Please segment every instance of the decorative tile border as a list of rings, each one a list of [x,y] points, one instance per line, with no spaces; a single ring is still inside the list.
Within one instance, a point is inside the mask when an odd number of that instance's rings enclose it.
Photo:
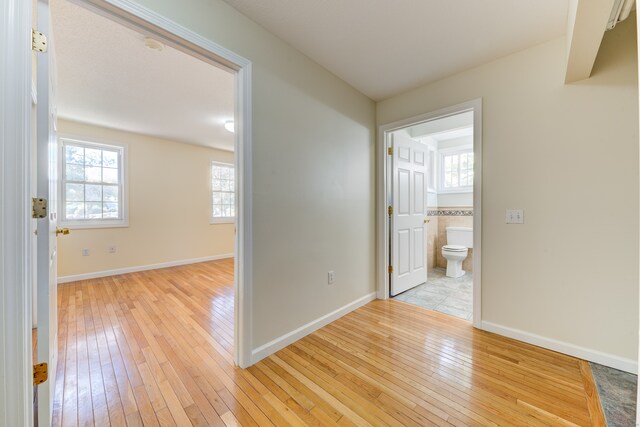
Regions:
[[[427,211],[427,216],[473,216],[473,209],[434,209]]]

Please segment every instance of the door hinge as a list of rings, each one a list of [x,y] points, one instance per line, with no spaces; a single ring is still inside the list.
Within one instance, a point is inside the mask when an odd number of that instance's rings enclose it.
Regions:
[[[393,154],[393,147],[388,147],[387,151],[388,153],[388,155],[392,156]]]
[[[388,266],[388,271],[389,273],[393,273],[393,266],[389,265],[391,266]]]
[[[32,218],[45,218],[48,216],[47,209],[47,199],[41,198],[32,198]]]
[[[38,385],[44,383],[48,378],[48,363],[41,363],[39,364],[33,365],[33,385]]]
[[[392,206],[388,206],[388,214],[389,216],[393,215],[393,208]]]
[[[34,29],[32,29],[32,50],[43,53],[47,51],[47,38],[45,34]]]

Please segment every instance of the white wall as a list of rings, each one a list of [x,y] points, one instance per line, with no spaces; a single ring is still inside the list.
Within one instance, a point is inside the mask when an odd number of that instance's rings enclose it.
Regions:
[[[137,0],[141,4],[253,61],[253,279],[253,347],[258,347],[374,291],[375,282],[374,259],[375,234],[374,227],[374,167],[375,105],[372,101],[220,0]],[[327,286],[328,270],[336,271],[336,284]]]
[[[564,85],[566,39],[558,39],[506,57],[378,103],[378,124],[385,124],[481,97],[483,101],[482,310],[483,321],[561,342],[591,352],[603,352],[608,360],[627,366],[635,362],[638,349],[638,120],[637,57],[634,20],[628,20],[606,34],[591,78],[574,84]],[[525,212],[525,225],[505,225],[505,208],[522,208]]]

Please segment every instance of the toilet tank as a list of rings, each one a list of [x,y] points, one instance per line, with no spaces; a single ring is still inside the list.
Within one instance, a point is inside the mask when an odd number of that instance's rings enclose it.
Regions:
[[[465,246],[468,248],[473,248],[473,229],[470,227],[446,227],[447,239],[447,244],[452,245],[456,245]]]

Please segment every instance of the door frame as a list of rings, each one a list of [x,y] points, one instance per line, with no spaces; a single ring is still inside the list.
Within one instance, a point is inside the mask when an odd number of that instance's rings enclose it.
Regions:
[[[377,299],[388,299],[390,287],[389,262],[390,232],[387,209],[391,190],[389,186],[391,170],[389,166],[387,150],[389,146],[391,132],[417,124],[427,122],[461,113],[470,111],[474,111],[474,134],[473,141],[474,161],[473,208],[474,212],[473,221],[473,237],[474,241],[473,256],[473,327],[481,328],[481,257],[482,235],[482,124],[482,97],[473,100],[427,113],[378,126],[377,149],[376,198],[377,202],[376,217],[376,233]]]
[[[31,139],[32,67],[31,34],[33,10],[32,2],[23,0],[6,0],[0,3],[0,65],[4,71],[0,76],[0,171],[0,303],[0,416],[0,425],[33,425],[31,336],[32,318],[32,290],[28,280],[32,263],[30,229]],[[123,24],[159,39],[167,44],[222,68],[236,72],[235,150],[237,207],[235,253],[234,347],[236,364],[243,368],[251,365],[252,319],[252,67],[251,61],[147,8],[143,7],[131,0],[74,0],[78,3]]]
[[[0,75],[0,263],[0,425],[19,426],[33,424],[33,405],[31,338],[32,314],[32,292],[29,276],[31,268],[31,216],[30,199],[32,78],[31,47],[32,1],[16,0],[6,0],[0,3],[0,67],[3,71]]]
[[[251,332],[252,258],[252,80],[252,64],[249,60],[210,40],[131,0],[71,0],[71,1],[143,34],[154,38],[176,49],[221,68],[235,73],[235,130],[234,159],[236,174],[236,192],[237,208],[234,253],[234,361],[238,366],[245,368],[251,365],[251,350],[252,336]]]

